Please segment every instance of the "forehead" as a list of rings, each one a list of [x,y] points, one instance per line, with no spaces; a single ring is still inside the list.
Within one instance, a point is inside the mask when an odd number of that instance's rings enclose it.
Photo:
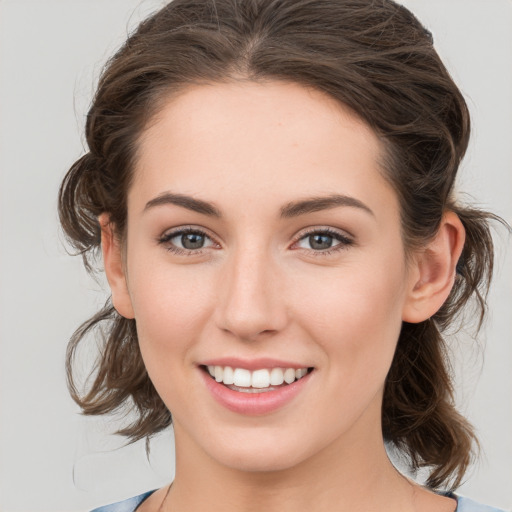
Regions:
[[[260,196],[266,206],[272,197],[283,202],[295,195],[321,195],[334,192],[364,197],[371,188],[390,188],[382,175],[379,164],[382,146],[372,129],[346,107],[324,93],[294,83],[278,82],[257,83],[251,82],[232,82],[227,83],[191,87],[164,103],[140,139],[134,181],[128,200],[133,203],[142,196],[147,200],[169,189],[182,193],[197,194],[212,199],[212,194],[221,199],[239,197],[244,201],[256,202]]]

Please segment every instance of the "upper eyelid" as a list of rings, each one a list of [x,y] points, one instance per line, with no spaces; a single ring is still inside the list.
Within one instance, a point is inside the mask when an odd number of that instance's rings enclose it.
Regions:
[[[326,226],[314,226],[309,228],[305,228],[298,233],[294,238],[294,242],[295,242],[309,235],[317,233],[327,233],[330,235],[337,235],[341,237],[341,238],[353,240],[354,236],[345,230],[340,229]]]
[[[158,238],[160,240],[164,238],[172,238],[179,235],[183,233],[191,232],[195,232],[200,233],[214,240],[217,238],[213,235],[205,228],[193,225],[184,225],[178,227],[166,229]]]
[[[181,235],[189,233],[198,233],[211,241],[213,246],[214,245],[220,246],[216,239],[217,238],[210,235],[205,228],[200,228],[192,225],[186,226],[179,226],[181,227],[170,228],[164,231],[156,240],[157,244],[167,248],[165,249],[176,254],[186,255],[190,256],[202,254],[206,249],[213,248],[210,246],[202,247],[195,249],[181,248],[170,242],[172,239]]]
[[[304,228],[297,233],[293,238],[291,242],[291,246],[295,245],[299,241],[306,237],[316,233],[328,233],[330,236],[334,236],[338,235],[340,239],[350,240],[352,243],[355,237],[345,230],[343,230],[329,226],[323,226],[312,226]],[[205,228],[193,225],[185,225],[174,228],[170,228],[162,233],[158,238],[159,243],[166,243],[176,236],[189,232],[197,232],[209,238],[215,245],[223,245],[218,242],[216,235],[214,236]],[[190,252],[198,252],[191,249]]]

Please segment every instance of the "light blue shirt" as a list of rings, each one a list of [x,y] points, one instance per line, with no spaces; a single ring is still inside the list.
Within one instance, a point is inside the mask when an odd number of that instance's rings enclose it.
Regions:
[[[153,490],[132,498],[116,503],[97,508],[90,512],[135,512],[138,506],[154,492],[156,492]],[[480,504],[468,498],[457,496],[453,494],[448,494],[446,495],[457,499],[457,507],[456,512],[505,512],[503,510],[489,506]]]

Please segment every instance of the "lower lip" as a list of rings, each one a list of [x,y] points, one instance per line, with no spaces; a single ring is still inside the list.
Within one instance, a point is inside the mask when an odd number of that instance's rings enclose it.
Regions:
[[[200,368],[200,370],[207,388],[213,396],[216,401],[229,410],[240,414],[251,415],[262,415],[271,413],[283,407],[294,399],[303,389],[307,384],[313,371],[290,384],[280,387],[274,390],[257,393],[238,392],[231,389],[213,379],[207,372]]]

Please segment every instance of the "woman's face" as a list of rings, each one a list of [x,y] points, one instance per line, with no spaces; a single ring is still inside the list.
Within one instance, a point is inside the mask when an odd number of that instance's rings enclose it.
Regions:
[[[143,358],[155,387],[173,415],[178,452],[184,445],[195,454],[229,467],[257,471],[290,468],[322,453],[381,440],[380,414],[384,381],[392,360],[412,282],[404,258],[397,197],[379,170],[380,142],[368,126],[328,96],[295,84],[242,82],[193,87],[168,102],[142,136],[134,181],[128,194],[128,232],[124,257],[129,303],[119,308],[122,315],[135,317]]]

